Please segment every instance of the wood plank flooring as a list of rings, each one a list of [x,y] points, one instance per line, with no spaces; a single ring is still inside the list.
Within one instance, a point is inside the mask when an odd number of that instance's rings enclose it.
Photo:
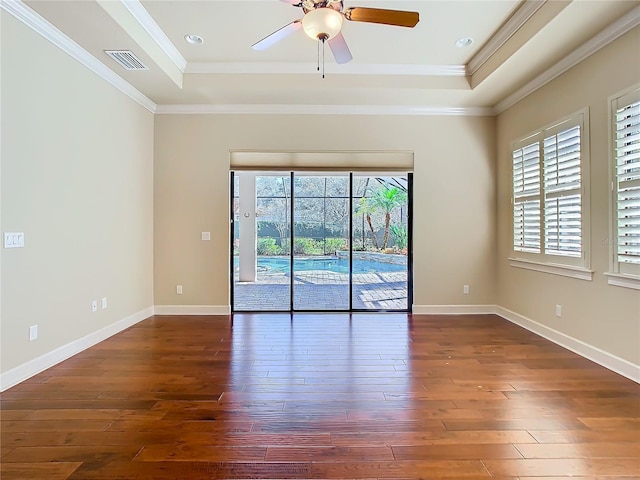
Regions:
[[[1,394],[1,432],[0,471],[2,480],[17,479],[326,479],[465,479],[524,480],[541,479],[640,479],[640,386],[496,316],[431,316],[364,314],[245,314],[232,317],[152,317]]]

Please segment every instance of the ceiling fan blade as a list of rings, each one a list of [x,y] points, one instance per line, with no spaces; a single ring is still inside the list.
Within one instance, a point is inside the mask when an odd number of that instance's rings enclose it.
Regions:
[[[337,64],[343,64],[348,62],[352,60],[352,55],[341,32],[336,35],[327,41]]]
[[[264,50],[270,47],[281,40],[302,28],[302,24],[301,20],[295,20],[289,24],[279,29],[265,37],[251,46],[252,49],[257,50]]]
[[[354,7],[345,10],[344,15],[347,20],[363,22],[383,24],[407,27],[414,27],[419,21],[419,12],[392,10],[361,7]]]

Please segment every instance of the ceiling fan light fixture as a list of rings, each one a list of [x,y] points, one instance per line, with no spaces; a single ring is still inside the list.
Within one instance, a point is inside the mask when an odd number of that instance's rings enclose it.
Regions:
[[[327,40],[332,38],[340,32],[343,22],[343,15],[339,12],[331,8],[324,7],[320,7],[306,13],[302,20],[302,25],[305,32],[309,37],[315,40]]]

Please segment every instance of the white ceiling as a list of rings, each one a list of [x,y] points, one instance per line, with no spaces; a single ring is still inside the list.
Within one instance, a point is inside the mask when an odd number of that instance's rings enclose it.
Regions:
[[[349,64],[337,65],[327,47],[324,79],[317,71],[317,44],[300,30],[265,51],[254,51],[250,46],[273,31],[303,16],[302,9],[278,0],[25,0],[8,0],[46,20],[165,111],[190,108],[194,111],[248,111],[262,107],[345,112],[379,108],[391,112],[428,111],[432,109],[458,109],[465,112],[488,113],[528,89],[527,85],[569,56],[594,50],[640,22],[640,1],[600,0],[465,0],[416,1],[374,0],[345,0],[345,8],[355,6],[417,11],[421,20],[414,29],[384,25],[345,21],[342,31],[354,58]],[[150,69],[145,71],[126,71],[103,52],[115,49],[131,49]],[[185,34],[199,34],[205,39],[202,45],[190,45],[184,39]],[[473,46],[457,48],[454,42],[462,37],[473,37]]]

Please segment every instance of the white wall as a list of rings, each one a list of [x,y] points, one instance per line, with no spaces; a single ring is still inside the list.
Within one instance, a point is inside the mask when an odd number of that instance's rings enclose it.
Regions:
[[[275,150],[407,150],[415,152],[414,202],[414,305],[417,311],[428,311],[434,306],[499,305],[535,323],[636,365],[640,365],[640,298],[638,291],[608,285],[604,274],[608,269],[608,235],[608,207],[607,97],[640,79],[638,63],[627,60],[638,56],[639,34],[637,28],[495,118],[482,117],[239,115],[152,115],[10,16],[2,14],[1,231],[23,231],[26,235],[26,248],[0,251],[0,344],[2,348],[0,372],[4,376],[45,356],[151,310],[151,306],[208,306],[225,312],[229,307],[229,150],[234,149]],[[586,106],[591,111],[591,224],[593,282],[587,282],[513,268],[508,263],[511,241],[510,177],[510,142],[516,138]],[[91,314],[90,301],[106,296],[110,307]],[[28,326],[39,324],[40,339],[28,342]],[[561,322],[553,314],[555,304],[564,305]],[[201,231],[212,231],[211,242],[201,242]],[[184,295],[175,295],[175,284],[184,286]],[[469,296],[462,293],[464,283],[472,286]]]
[[[640,28],[635,28],[501,114],[498,118],[498,251],[499,305],[557,332],[638,366],[640,365],[640,291],[609,285],[605,274],[609,269],[610,221],[608,97],[640,81]],[[590,191],[591,211],[590,220],[591,266],[594,271],[593,282],[513,268],[507,260],[511,253],[512,230],[511,189],[511,142],[548,124],[587,107],[589,111],[590,125]],[[562,319],[555,316],[555,304],[562,304]]]
[[[267,116],[253,115],[157,115],[155,125],[154,285],[156,305],[195,305],[212,307],[216,312],[229,309],[229,150],[237,149],[289,151],[364,150],[405,150],[414,152],[414,272],[414,304],[418,306],[437,305],[482,305],[495,303],[495,178],[494,159],[495,119],[491,117],[347,116],[287,115]],[[202,231],[212,231],[212,241],[204,242],[199,238]],[[471,294],[463,295],[463,284],[471,285]],[[183,295],[176,295],[176,284],[183,285]]]
[[[88,70],[10,15],[3,13],[1,17],[2,36],[1,185],[1,231],[25,232],[25,249],[1,249],[1,372],[6,383],[26,372],[15,371],[40,358],[153,306],[152,270],[153,148],[153,115]],[[108,309],[91,313],[91,300],[108,297]],[[31,343],[28,338],[29,325],[39,326],[39,338]]]

